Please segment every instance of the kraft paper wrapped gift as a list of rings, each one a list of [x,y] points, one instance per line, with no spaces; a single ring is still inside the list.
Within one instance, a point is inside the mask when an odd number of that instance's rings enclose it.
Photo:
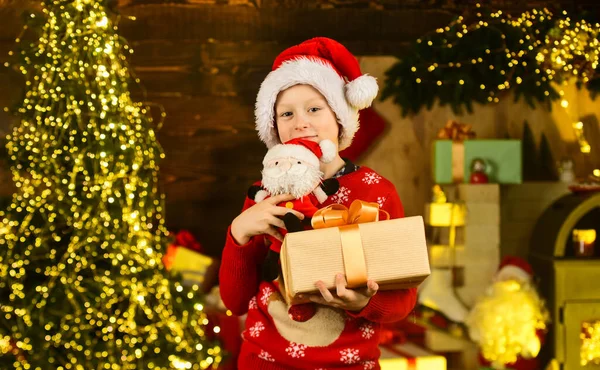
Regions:
[[[486,172],[491,183],[510,184],[517,184],[522,183],[522,149],[520,140],[482,139],[460,141],[446,140],[436,140],[433,145],[433,179],[436,184],[468,183],[471,175],[470,167],[473,159],[480,158],[486,162],[488,170]]]
[[[359,242],[358,267],[363,260],[367,278],[376,281],[380,290],[402,289],[418,286],[430,273],[423,219],[420,215],[398,219],[363,223],[357,225],[355,236]],[[279,285],[288,304],[299,304],[307,301],[298,299],[297,295],[303,293],[318,293],[315,283],[319,280],[323,281],[329,290],[335,289],[335,273],[345,273],[349,288],[357,288],[366,285],[366,279],[356,278],[357,268],[353,266],[358,262],[344,259],[343,242],[347,245],[349,240],[343,235],[347,226],[325,228],[286,234],[280,254],[283,280]]]

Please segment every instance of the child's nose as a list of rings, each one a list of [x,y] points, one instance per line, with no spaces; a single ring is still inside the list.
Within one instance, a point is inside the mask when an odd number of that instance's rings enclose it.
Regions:
[[[298,115],[296,118],[296,129],[303,129],[309,127],[309,122],[306,118],[301,115]]]

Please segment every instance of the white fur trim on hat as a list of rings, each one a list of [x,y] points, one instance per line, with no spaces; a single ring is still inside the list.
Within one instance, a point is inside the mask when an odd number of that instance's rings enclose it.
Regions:
[[[346,86],[346,98],[352,106],[360,110],[365,108],[370,107],[377,94],[379,89],[376,78],[365,74],[349,82]]]
[[[495,278],[499,281],[503,280],[512,279],[516,279],[523,282],[530,281],[532,277],[528,272],[521,268],[513,265],[508,265],[501,268],[497,273]]]
[[[261,140],[270,148],[280,143],[275,127],[274,113],[276,100],[279,93],[290,87],[301,84],[308,84],[315,88],[324,96],[342,128],[339,141],[339,151],[349,147],[355,134],[359,128],[358,117],[358,109],[348,103],[345,93],[345,82],[330,65],[323,61],[304,57],[300,57],[296,59],[284,62],[280,67],[269,73],[261,85],[257,98],[255,109],[256,128]]]
[[[333,141],[332,141],[328,139],[324,139],[319,142],[319,145],[321,149],[322,153],[321,161],[325,163],[330,163],[336,157],[337,151],[336,147]]]
[[[268,150],[263,160],[263,166],[269,162],[275,159],[280,158],[286,158],[290,157],[304,161],[318,169],[320,165],[319,160],[315,154],[310,150],[302,145],[290,144],[278,144]]]

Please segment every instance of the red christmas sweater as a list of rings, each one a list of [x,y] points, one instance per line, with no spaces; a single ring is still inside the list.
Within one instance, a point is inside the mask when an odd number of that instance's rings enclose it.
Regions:
[[[380,291],[371,298],[367,306],[358,312],[350,312],[319,304],[313,317],[305,322],[293,321],[288,314],[288,309],[275,284],[260,280],[260,266],[268,250],[262,237],[254,237],[246,245],[238,245],[233,238],[229,228],[220,269],[220,293],[225,306],[236,315],[247,314],[241,351],[238,361],[238,370],[341,369],[355,370],[380,369],[378,361],[380,354],[378,347],[381,323],[399,321],[410,313],[416,303],[416,289]],[[336,202],[347,206],[355,199],[376,202],[394,218],[404,217],[403,208],[393,184],[367,167],[362,167],[338,177],[339,191],[327,199],[323,206]],[[243,210],[255,204],[247,198]]]

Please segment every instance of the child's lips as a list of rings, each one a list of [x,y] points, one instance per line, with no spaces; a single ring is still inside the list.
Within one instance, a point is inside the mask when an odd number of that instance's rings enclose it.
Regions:
[[[312,135],[310,136],[303,136],[299,138],[309,140],[315,141],[319,140],[317,135]]]

